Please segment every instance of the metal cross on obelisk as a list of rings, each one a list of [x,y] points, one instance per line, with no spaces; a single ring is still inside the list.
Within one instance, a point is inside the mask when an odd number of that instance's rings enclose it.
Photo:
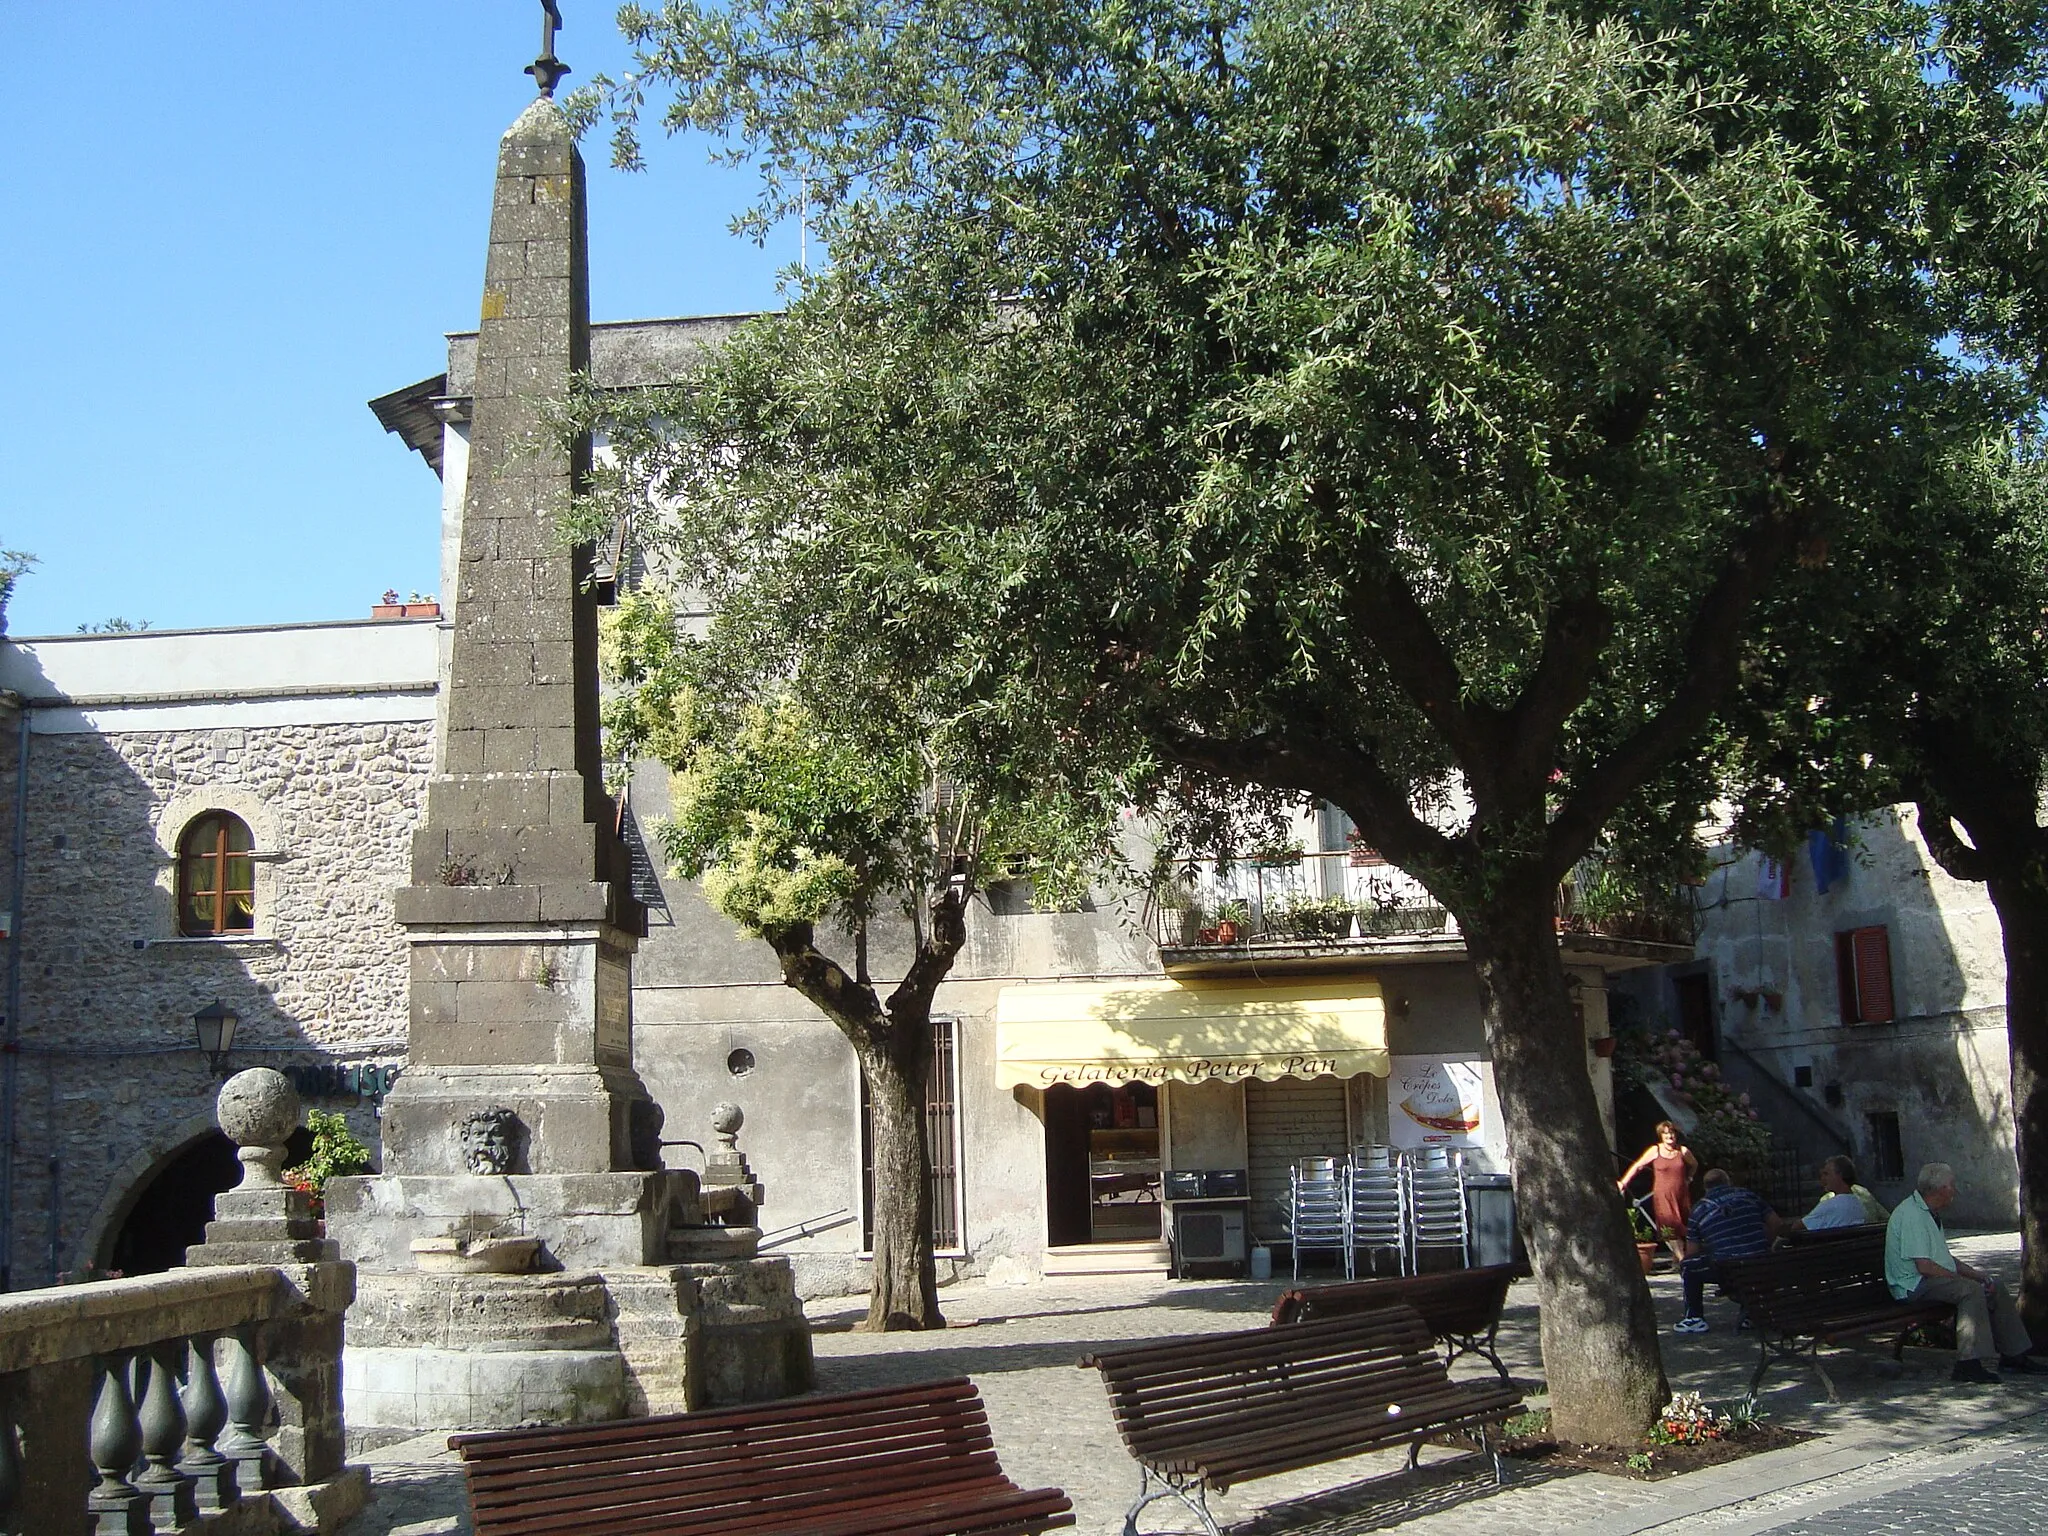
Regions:
[[[554,45],[556,32],[563,25],[556,0],[541,0],[543,15],[542,45],[539,57],[524,71],[536,78],[541,96],[552,98],[556,85],[571,70],[555,56]]]

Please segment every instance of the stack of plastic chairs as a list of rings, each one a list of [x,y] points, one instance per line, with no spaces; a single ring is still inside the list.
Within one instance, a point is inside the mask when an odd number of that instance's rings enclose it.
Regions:
[[[1389,1145],[1368,1145],[1355,1148],[1350,1161],[1349,1244],[1354,1256],[1352,1273],[1356,1273],[1356,1251],[1365,1250],[1369,1255],[1386,1250],[1394,1251],[1398,1273],[1410,1273],[1409,1234],[1401,1161]]]
[[[1403,1171],[1406,1197],[1409,1261],[1418,1273],[1423,1248],[1452,1248],[1457,1251],[1459,1268],[1470,1264],[1470,1241],[1464,1153],[1459,1149],[1425,1148],[1405,1154]]]
[[[1289,1225],[1293,1254],[1293,1277],[1299,1281],[1304,1252],[1321,1249],[1339,1253],[1347,1280],[1353,1275],[1345,1171],[1339,1160],[1325,1156],[1300,1159],[1291,1170]]]

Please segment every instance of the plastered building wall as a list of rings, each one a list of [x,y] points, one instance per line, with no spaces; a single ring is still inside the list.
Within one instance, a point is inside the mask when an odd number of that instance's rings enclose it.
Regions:
[[[1952,1222],[1963,1226],[2008,1227],[2017,1219],[2017,1172],[2011,1137],[2010,1067],[2005,1024],[2003,955],[1998,919],[1983,885],[1952,880],[1929,853],[1911,809],[1902,805],[1850,823],[1848,873],[1822,893],[1806,850],[1789,865],[1789,892],[1776,900],[1760,855],[1730,848],[1718,850],[1714,872],[1700,894],[1703,925],[1693,964],[1634,979],[1629,985],[1654,1021],[1676,1023],[1679,979],[1705,974],[1726,1070],[1768,1072],[1770,1094],[1757,1096],[1780,1139],[1809,1153],[1846,1149],[1887,1204],[1904,1197],[1920,1164],[1942,1160],[1954,1166],[1960,1185]],[[1865,927],[1883,927],[1887,933],[1896,1017],[1884,1023],[1843,1023],[1834,936]],[[1898,1128],[1903,1177],[1880,1178],[1884,1116]]]

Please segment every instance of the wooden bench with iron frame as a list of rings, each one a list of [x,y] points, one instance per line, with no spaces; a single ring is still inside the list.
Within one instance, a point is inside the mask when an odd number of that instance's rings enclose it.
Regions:
[[[1833,1402],[1841,1400],[1819,1356],[1820,1347],[1842,1339],[1893,1334],[1893,1358],[1901,1357],[1907,1332],[1918,1325],[1952,1319],[1954,1310],[1948,1303],[1899,1301],[1893,1297],[1884,1277],[1884,1228],[1871,1227],[1853,1235],[1778,1249],[1768,1253],[1722,1263],[1717,1271],[1722,1288],[1743,1310],[1759,1339],[1760,1359],[1746,1394],[1752,1403],[1768,1368],[1778,1361],[1806,1356]]]
[[[1024,1536],[1074,1525],[1070,1499],[1059,1489],[1020,1490],[998,1465],[981,1399],[971,1380],[956,1378],[921,1384],[575,1427],[458,1434],[448,1442],[463,1460],[477,1536],[591,1536],[935,1536]]]
[[[1206,1503],[1208,1495],[1257,1478],[1405,1444],[1413,1468],[1424,1441],[1449,1435],[1473,1439],[1492,1460],[1497,1484],[1506,1480],[1498,1427],[1523,1408],[1513,1388],[1486,1383],[1452,1383],[1437,1355],[1430,1327],[1412,1307],[1396,1303],[1347,1317],[1186,1338],[1088,1356],[1081,1364],[1101,1371],[1119,1434],[1141,1468],[1141,1488],[1124,1521],[1125,1536],[1136,1536],[1140,1511],[1159,1499],[1176,1498],[1194,1513],[1210,1536],[1221,1536]]]
[[[1487,1359],[1505,1385],[1513,1383],[1496,1350],[1496,1337],[1508,1291],[1517,1273],[1513,1265],[1494,1265],[1420,1275],[1389,1277],[1295,1288],[1281,1292],[1272,1312],[1272,1324],[1279,1325],[1352,1315],[1393,1304],[1405,1304],[1417,1311],[1445,1351],[1445,1368],[1469,1353]]]

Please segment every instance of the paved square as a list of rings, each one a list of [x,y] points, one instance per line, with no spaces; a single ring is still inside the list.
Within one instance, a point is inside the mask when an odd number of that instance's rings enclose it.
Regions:
[[[1412,1475],[1393,1451],[1257,1481],[1212,1502],[1220,1521],[1237,1536],[1348,1536],[1398,1527],[1419,1536],[1525,1536],[1552,1532],[1607,1536],[1643,1531],[1777,1532],[1792,1536],[1967,1530],[1993,1536],[2048,1527],[2048,1376],[2015,1379],[2002,1388],[1953,1388],[1945,1355],[1913,1350],[1900,1368],[1880,1350],[1856,1348],[1828,1356],[1843,1401],[1831,1405],[1810,1371],[1779,1366],[1767,1378],[1761,1406],[1776,1422],[1817,1433],[1816,1441],[1659,1483],[1518,1466],[1508,1489],[1498,1491],[1481,1459],[1432,1450]],[[1008,1288],[968,1282],[941,1293],[952,1327],[943,1333],[870,1335],[849,1331],[864,1305],[848,1299],[810,1305],[822,1392],[968,1374],[983,1392],[1003,1467],[1023,1486],[1060,1485],[1073,1497],[1083,1536],[1116,1536],[1137,1485],[1136,1467],[1117,1441],[1098,1374],[1074,1363],[1098,1345],[1261,1325],[1280,1286],[1098,1278]],[[378,1500],[350,1531],[361,1536],[442,1536],[465,1531],[459,1469],[435,1436],[370,1455]],[[1715,1331],[1696,1337],[1665,1334],[1665,1363],[1674,1383],[1724,1402],[1740,1395],[1757,1358],[1751,1335],[1734,1331],[1732,1308],[1715,1299],[1707,1309]],[[1541,1401],[1533,1286],[1524,1281],[1512,1293],[1502,1331],[1502,1357],[1534,1401]],[[2010,1275],[2016,1270],[2016,1237],[2008,1234],[1957,1241],[1960,1254]],[[1147,1531],[1192,1531],[1193,1519],[1164,1503],[1147,1512]],[[1652,1281],[1666,1329],[1680,1312],[1674,1277]],[[1455,1375],[1491,1374],[1485,1365],[1466,1360]]]

